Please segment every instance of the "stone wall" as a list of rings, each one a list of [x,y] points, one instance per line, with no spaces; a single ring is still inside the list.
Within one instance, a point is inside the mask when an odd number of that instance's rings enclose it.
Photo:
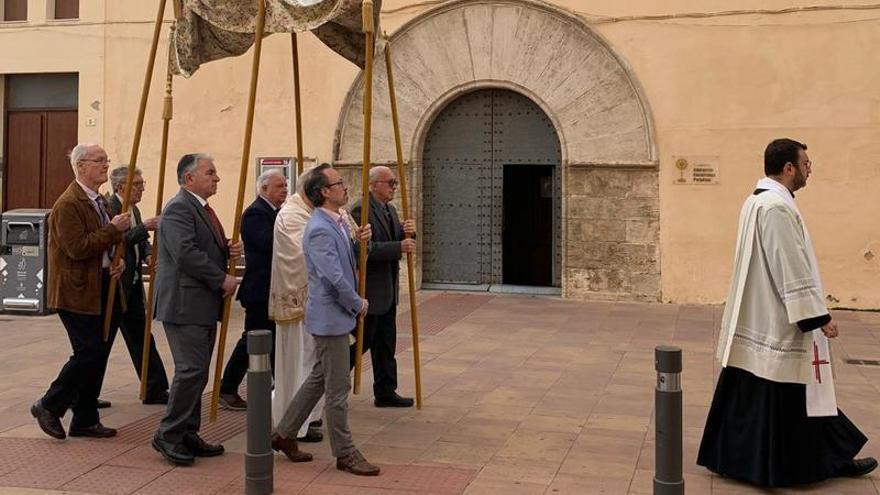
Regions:
[[[569,166],[566,183],[567,201],[565,230],[565,254],[563,262],[563,293],[564,297],[599,299],[658,301],[660,296],[658,171],[654,168],[614,168]]]

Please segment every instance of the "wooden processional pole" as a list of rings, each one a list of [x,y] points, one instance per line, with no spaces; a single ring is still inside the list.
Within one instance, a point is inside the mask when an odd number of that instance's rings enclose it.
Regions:
[[[362,6],[363,28],[365,39],[364,100],[363,106],[364,130],[362,176],[362,197],[360,226],[368,224],[370,204],[369,187],[369,170],[371,162],[371,128],[372,106],[372,85],[374,42],[374,27],[373,4],[371,0],[364,0]],[[352,391],[356,394],[360,393],[364,328],[364,321],[365,315],[361,315],[358,319],[356,342],[354,383]],[[360,241],[358,291],[361,298],[365,298],[366,286],[367,241]]]
[[[291,42],[293,69],[295,116],[296,144],[297,148],[297,160],[295,170],[297,179],[304,170],[304,158],[302,132],[301,103],[298,45],[297,33],[291,33]]]
[[[159,246],[158,235],[153,235],[148,273],[150,277],[150,282],[147,294],[146,316],[141,364],[140,400],[145,401],[148,375],[153,308],[153,302],[155,290],[155,269]],[[164,190],[170,121],[173,117],[173,109],[172,86],[173,76],[169,62],[166,78],[165,96],[162,115],[163,125],[160,158],[155,216],[160,217],[163,206]],[[172,50],[170,40],[174,37],[174,26],[172,25],[169,40],[169,50]]]
[[[237,200],[234,216],[234,224],[231,243],[237,243],[239,239],[244,196],[248,173],[252,138],[256,95],[260,64],[260,60],[265,19],[265,0],[258,0],[258,11],[255,30],[254,55],[251,73],[249,96],[241,161]],[[226,339],[232,302],[232,296],[227,296],[225,300],[218,342],[210,412],[210,421],[216,421],[220,389],[220,382],[223,368]],[[235,276],[237,258],[230,256],[228,264],[228,274]]]
[[[128,167],[128,175],[123,193],[121,213],[129,212],[132,183],[135,172],[139,148],[142,135],[145,113],[155,64],[155,60],[166,3],[166,0],[159,0],[159,6],[154,26],[153,36],[143,84],[138,115]],[[111,278],[108,291],[103,330],[103,338],[105,342],[108,340],[117,286],[116,278]],[[111,265],[119,264],[125,249],[124,241],[117,246]]]
[[[410,220],[410,215],[407,188],[407,173],[405,169],[402,150],[392,68],[390,41],[385,34],[385,60],[389,92],[392,121],[396,150],[398,183],[399,182],[404,221]],[[420,367],[419,336],[416,297],[413,253],[406,253],[411,321],[416,403],[417,410],[422,408],[421,372]]]

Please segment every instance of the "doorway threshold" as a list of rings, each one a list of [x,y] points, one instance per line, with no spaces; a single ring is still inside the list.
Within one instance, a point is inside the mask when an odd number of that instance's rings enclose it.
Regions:
[[[485,292],[505,294],[549,295],[550,296],[561,296],[561,288],[557,287],[515,285],[505,284],[468,284],[446,283],[428,283],[426,282],[422,284],[422,290],[439,290],[456,291]]]

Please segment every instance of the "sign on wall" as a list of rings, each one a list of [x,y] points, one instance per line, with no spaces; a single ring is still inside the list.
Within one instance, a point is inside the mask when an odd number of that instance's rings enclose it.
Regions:
[[[674,166],[673,175],[673,184],[678,185],[712,185],[720,183],[720,158],[717,156],[673,156],[673,162]]]
[[[270,169],[280,169],[288,181],[288,186],[289,195],[295,194],[296,186],[296,157],[256,157],[256,175],[258,178],[261,174]],[[304,157],[304,171],[314,167],[317,161],[316,157]]]

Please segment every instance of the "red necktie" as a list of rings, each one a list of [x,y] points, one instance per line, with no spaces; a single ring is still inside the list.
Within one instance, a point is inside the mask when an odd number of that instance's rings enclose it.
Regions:
[[[221,224],[216,214],[212,208],[206,203],[204,208],[207,216],[211,224],[212,230],[216,239],[218,243],[221,247],[226,247],[226,242],[225,233]]]

